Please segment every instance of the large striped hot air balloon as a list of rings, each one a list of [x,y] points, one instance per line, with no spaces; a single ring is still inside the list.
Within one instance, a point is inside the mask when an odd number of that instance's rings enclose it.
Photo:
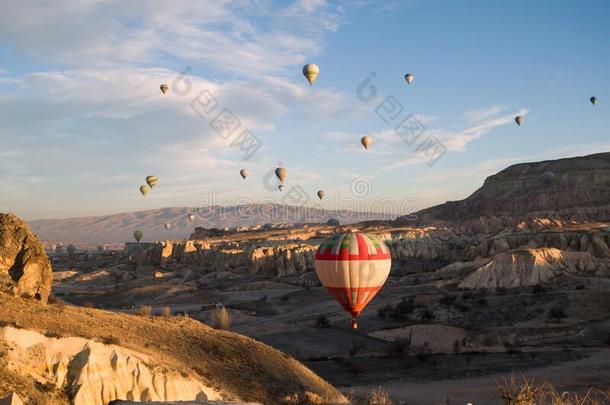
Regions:
[[[391,259],[390,252],[386,245],[375,236],[362,233],[345,233],[334,235],[325,240],[320,246],[315,256],[315,264],[316,272],[321,282],[334,297],[352,316],[352,327],[357,328],[357,317],[364,308],[374,297],[383,286],[389,274],[391,266]]]

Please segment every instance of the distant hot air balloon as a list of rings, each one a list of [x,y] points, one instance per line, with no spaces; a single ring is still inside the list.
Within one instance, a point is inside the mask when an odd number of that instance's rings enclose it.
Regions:
[[[143,196],[146,196],[150,189],[147,185],[141,185],[139,188],[140,191]]]
[[[391,259],[390,252],[386,245],[380,240],[376,236],[362,233],[344,233],[333,235],[324,241],[319,247],[315,256],[315,265],[316,273],[321,282],[343,308],[352,315],[352,327],[357,328],[357,317],[364,308],[383,286],[389,274],[391,266]]]
[[[515,117],[515,121],[519,126],[521,125],[523,121],[523,117],[521,116],[517,116]]]
[[[287,176],[287,170],[283,167],[277,167],[275,170],[275,174],[278,179],[283,183]]]
[[[361,143],[364,147],[366,150],[372,143],[372,138],[367,135],[368,136],[363,136],[361,139]]]
[[[249,173],[248,172],[246,169],[241,169],[240,172],[241,177],[245,180],[247,177]]]
[[[315,64],[308,64],[304,66],[302,70],[303,74],[311,85],[314,83],[318,76],[320,71],[319,67]]]
[[[168,232],[171,227],[171,223],[167,222],[169,223],[164,223],[163,226],[165,229],[165,231],[166,229]]]
[[[151,189],[157,184],[158,180],[157,176],[151,175],[146,177],[146,181],[148,185],[149,185]]]
[[[285,186],[281,184],[277,186],[279,187],[278,188],[280,192],[282,192],[284,187]]]
[[[339,220],[332,218],[328,220],[326,224],[330,226],[339,226],[340,224]]]
[[[324,198],[325,194],[325,192],[323,190],[319,190],[317,193],[317,195],[321,201]]]
[[[167,84],[164,83],[160,85],[160,89],[164,95],[165,93],[166,95],[166,91],[167,92],[169,88]]]
[[[409,73],[407,73],[404,78],[405,78],[406,83],[411,84],[413,82],[414,78],[413,74]]]
[[[547,171],[542,174],[542,180],[545,185],[551,185],[554,181],[556,176],[554,175],[556,174],[551,171]]]
[[[133,232],[133,236],[136,241],[139,242],[143,236],[143,235],[142,231],[138,230],[137,230]]]
[[[596,104],[597,100],[598,99],[594,96],[590,98],[590,102],[594,105]]]
[[[195,214],[188,214],[188,216],[187,216],[190,221],[194,221],[195,217],[196,217]]]

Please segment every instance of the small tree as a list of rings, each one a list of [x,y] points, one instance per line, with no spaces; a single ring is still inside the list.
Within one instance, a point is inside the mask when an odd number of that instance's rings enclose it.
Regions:
[[[315,325],[317,329],[318,328],[327,328],[331,326],[329,321],[327,317],[324,315],[320,315],[317,320]]]
[[[550,309],[549,310],[547,314],[548,319],[553,320],[557,323],[562,319],[566,318],[568,316],[567,315],[563,309],[564,308],[558,307],[557,306]]]
[[[162,316],[166,317],[170,317],[171,315],[171,307],[169,306],[164,306],[162,309]]]
[[[213,324],[215,328],[223,330],[229,330],[231,325],[231,317],[229,311],[223,306],[215,309],[213,313]]]

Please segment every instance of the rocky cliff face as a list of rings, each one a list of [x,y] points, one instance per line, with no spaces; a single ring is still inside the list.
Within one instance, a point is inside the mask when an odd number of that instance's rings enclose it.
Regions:
[[[34,234],[30,231],[26,222],[11,214],[0,213],[0,287],[11,292],[16,295],[25,297],[34,298],[46,303],[51,292],[52,270],[50,263],[41,243]]]
[[[459,201],[452,201],[420,211],[418,215],[438,220],[462,221],[487,216],[521,218],[532,216],[560,218],[582,222],[595,220],[600,221],[610,221],[610,153],[601,153],[588,156],[513,165],[486,179],[483,186],[466,199]]]
[[[104,405],[116,399],[124,399],[140,401],[151,401],[220,399],[220,393],[191,377],[155,364],[154,360],[148,356],[114,345],[106,345],[95,341],[77,337],[63,338],[49,338],[37,332],[10,327],[0,328],[0,335],[8,345],[8,369],[22,375],[29,375],[43,384],[51,384],[60,389],[64,387],[68,390],[74,405]]]
[[[607,277],[610,273],[610,258],[597,258],[587,252],[568,252],[553,248],[541,248],[539,249],[521,249],[509,252],[497,254],[491,261],[477,268],[459,284],[459,288],[493,288],[502,287],[506,288],[526,286],[544,283],[565,272],[585,274],[589,276],[600,276]]]

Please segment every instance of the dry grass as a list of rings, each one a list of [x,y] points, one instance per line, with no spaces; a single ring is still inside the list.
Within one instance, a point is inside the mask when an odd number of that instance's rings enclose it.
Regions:
[[[605,392],[595,389],[590,389],[583,395],[570,392],[558,392],[551,384],[547,382],[537,385],[533,381],[523,377],[519,379],[513,375],[509,380],[505,380],[500,389],[503,401],[505,405],[602,405],[610,403],[610,392]]]
[[[388,392],[381,387],[376,387],[370,394],[368,400],[367,405],[394,405]]]
[[[53,305],[43,305],[38,302],[15,297],[0,293],[0,319],[6,324],[43,333],[48,331],[64,336],[75,336],[102,341],[110,336],[116,337],[125,348],[150,355],[158,362],[169,368],[186,371],[197,376],[206,384],[221,389],[229,398],[269,404],[277,404],[288,395],[295,393],[303,394],[308,391],[324,398],[341,398],[340,394],[329,384],[299,362],[279,351],[247,337],[225,331],[212,329],[195,320],[180,316],[150,318],[68,305],[60,311]],[[9,384],[3,373],[5,369],[0,363],[0,393],[13,389],[24,397],[34,395],[36,389],[28,382]],[[40,404],[69,403],[61,398],[59,402],[47,401]]]
[[[229,311],[223,306],[215,309],[212,315],[212,322],[213,326],[217,329],[225,330],[229,330],[231,325],[231,317]]]

